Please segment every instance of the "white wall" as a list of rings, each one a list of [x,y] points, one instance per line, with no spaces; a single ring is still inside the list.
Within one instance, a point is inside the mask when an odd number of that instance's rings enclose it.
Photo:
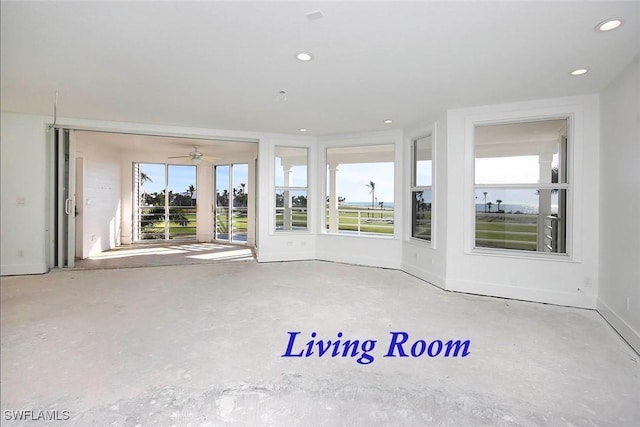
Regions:
[[[76,158],[82,158],[84,173],[80,172],[76,174],[82,181],[82,195],[77,194],[76,205],[79,213],[77,218],[82,224],[82,249],[80,253],[76,251],[83,258],[96,255],[104,251],[112,249],[120,244],[121,208],[121,166],[120,151],[116,148],[101,141],[104,134],[98,133],[76,132]]]
[[[6,275],[43,273],[47,271],[46,252],[48,234],[47,227],[48,194],[47,190],[48,174],[47,149],[47,131],[44,117],[32,116],[2,112],[0,132],[1,182],[1,194],[2,208],[0,232],[1,248],[1,274]]]
[[[598,274],[599,138],[599,96],[592,95],[453,110],[448,112],[447,165],[447,252],[446,289],[464,292],[590,308],[595,308],[598,283]],[[473,228],[475,213],[473,185],[473,135],[474,123],[492,120],[518,120],[556,116],[573,115],[572,140],[573,152],[570,175],[572,185],[571,200],[574,214],[571,219],[569,243],[571,257],[530,256],[480,253],[473,250],[474,243]]]
[[[640,71],[639,60],[637,56],[621,75],[602,92],[601,99],[602,110],[601,123],[601,147],[600,228],[601,232],[600,249],[600,284],[598,298],[598,310],[636,350],[640,352],[640,161]]]

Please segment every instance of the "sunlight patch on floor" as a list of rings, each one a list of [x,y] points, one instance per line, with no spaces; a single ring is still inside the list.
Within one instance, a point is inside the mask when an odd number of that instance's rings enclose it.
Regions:
[[[174,254],[187,253],[187,251],[178,249],[174,249],[163,247],[158,248],[132,249],[125,249],[113,251],[105,252],[95,256],[89,257],[89,259],[95,260],[99,260],[121,258],[136,256],[149,255],[170,255]]]
[[[185,257],[190,258],[204,260],[208,260],[231,259],[253,259],[253,255],[251,249],[242,249],[240,250],[235,250],[196,255],[189,255]]]

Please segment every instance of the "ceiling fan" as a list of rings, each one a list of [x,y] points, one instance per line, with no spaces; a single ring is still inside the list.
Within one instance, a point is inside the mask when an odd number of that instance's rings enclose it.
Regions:
[[[167,158],[172,159],[190,159],[191,163],[196,164],[200,163],[203,160],[210,162],[217,160],[218,159],[214,157],[206,156],[198,150],[198,146],[194,144],[192,151],[186,155],[180,156],[171,156]]]

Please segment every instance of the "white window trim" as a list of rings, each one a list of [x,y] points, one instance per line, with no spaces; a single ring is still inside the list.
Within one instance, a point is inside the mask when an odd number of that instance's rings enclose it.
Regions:
[[[398,211],[397,193],[398,185],[397,181],[398,177],[398,146],[399,142],[394,138],[390,138],[386,136],[368,135],[363,135],[355,140],[350,138],[337,140],[330,143],[322,144],[319,149],[322,150],[321,160],[323,161],[322,174],[323,203],[321,204],[322,208],[321,235],[366,239],[376,239],[393,240],[398,239],[398,230],[399,226],[398,221],[394,221],[394,226],[393,233],[388,235],[379,234],[363,235],[358,235],[336,232],[331,232],[327,229],[326,208],[326,198],[328,190],[327,186],[328,174],[327,170],[328,166],[328,157],[327,152],[329,149],[366,147],[381,145],[392,145],[394,148],[393,152],[394,154],[394,175],[394,218],[398,217]]]
[[[407,224],[405,231],[405,240],[418,246],[432,249],[436,249],[437,245],[437,229],[436,225],[438,220],[437,208],[438,204],[438,193],[437,176],[439,163],[436,159],[438,158],[437,137],[437,122],[433,124],[415,131],[408,134],[406,140],[408,141],[409,153],[404,159],[410,167],[408,173],[405,173],[405,179],[409,179],[404,187],[410,189],[408,195],[407,211],[404,217]],[[414,171],[413,164],[413,141],[429,135],[432,137],[432,179],[431,186],[432,196],[431,229],[431,240],[427,240],[416,238],[412,236],[413,222],[411,204],[412,204],[413,178]]]
[[[580,254],[575,250],[581,246],[580,228],[579,217],[575,212],[575,202],[578,192],[575,177],[580,176],[581,166],[578,161],[582,155],[580,146],[582,122],[581,114],[582,110],[580,106],[563,106],[541,110],[498,113],[467,117],[465,121],[465,196],[465,225],[463,234],[465,243],[465,254],[474,255],[507,257],[527,259],[554,260],[568,262],[580,262]],[[484,248],[475,246],[475,192],[476,188],[525,188],[529,187],[537,189],[562,188],[567,189],[566,253],[531,252],[513,249]],[[480,126],[550,120],[567,119],[567,138],[568,142],[567,153],[567,183],[536,184],[475,184],[475,127]]]
[[[434,247],[435,222],[434,218],[435,214],[435,179],[435,135],[433,130],[410,139],[410,176],[409,207],[408,211],[410,220],[408,228],[409,240],[428,247]],[[413,219],[413,192],[418,191],[425,191],[430,189],[432,202],[431,211],[431,234],[429,240],[413,236],[414,217]],[[431,186],[419,186],[415,185],[416,181],[416,170],[415,147],[416,140],[431,136]]]
[[[278,144],[273,146],[273,150],[271,158],[271,167],[273,168],[272,183],[272,191],[270,196],[271,200],[271,235],[284,235],[291,234],[295,235],[308,234],[312,233],[311,221],[312,217],[310,206],[310,192],[309,188],[310,180],[310,165],[311,151],[310,147],[302,145],[290,145]],[[276,215],[277,204],[275,198],[275,196],[278,191],[306,191],[307,203],[307,225],[305,230],[277,230],[276,225],[277,213]],[[276,185],[276,180],[275,161],[277,148],[292,148],[305,149],[307,154],[306,177],[306,187],[288,186],[280,186]]]

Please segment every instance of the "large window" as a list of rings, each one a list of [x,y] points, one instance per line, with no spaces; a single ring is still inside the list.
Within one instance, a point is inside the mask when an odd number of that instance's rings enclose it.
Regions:
[[[299,231],[308,229],[307,205],[308,189],[308,152],[307,148],[289,147],[275,147],[275,199],[276,203],[275,226],[275,231]]]
[[[567,128],[568,118],[526,122],[475,126],[475,246],[479,248],[489,248],[558,253],[566,253],[567,229],[567,202],[570,190],[567,169]]]
[[[394,229],[394,144],[389,144],[377,145],[327,148],[327,157],[326,228],[328,232],[354,235],[393,236]]]
[[[433,154],[432,134],[415,140],[412,143],[412,179],[411,192],[412,214],[412,237],[427,241],[431,241],[432,231],[432,199],[433,193],[432,188]]]

